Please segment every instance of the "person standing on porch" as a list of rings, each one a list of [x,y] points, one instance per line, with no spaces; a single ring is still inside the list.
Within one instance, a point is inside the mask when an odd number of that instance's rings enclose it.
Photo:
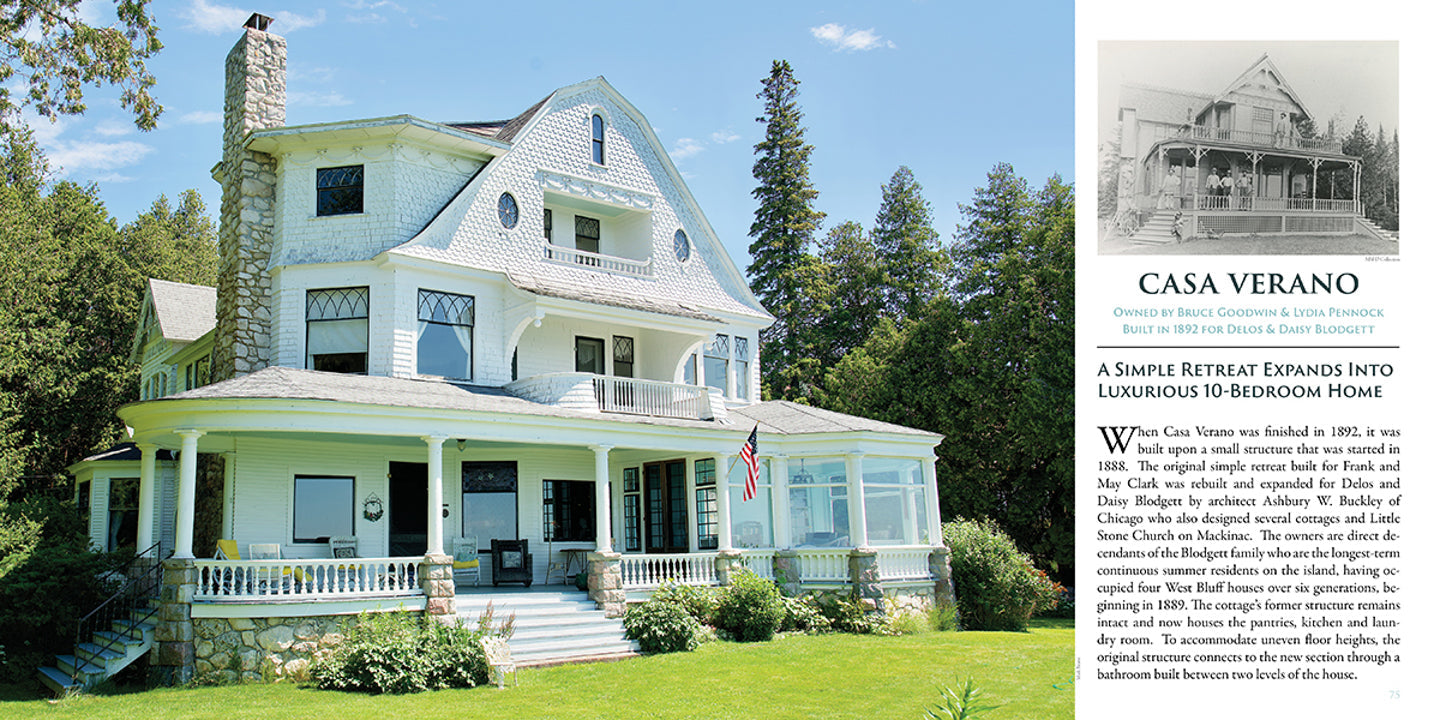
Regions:
[[[1178,197],[1181,183],[1176,167],[1171,166],[1164,180],[1162,185],[1160,209],[1170,210],[1179,208]]]
[[[1252,183],[1250,171],[1243,171],[1240,176],[1236,181],[1235,188],[1235,193],[1239,198],[1239,205],[1240,209],[1246,210],[1250,209],[1250,204],[1251,189]]]
[[[1232,199],[1234,184],[1234,180],[1229,170],[1222,172],[1220,193],[1224,198],[1224,202],[1227,207],[1233,206],[1233,199]]]
[[[1215,168],[1211,167],[1209,174],[1206,181],[1206,186],[1207,194],[1211,196],[1217,196],[1220,192],[1220,179]]]

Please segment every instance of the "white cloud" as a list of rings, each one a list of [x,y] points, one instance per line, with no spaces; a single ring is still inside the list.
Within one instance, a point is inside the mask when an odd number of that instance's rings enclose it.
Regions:
[[[193,111],[181,116],[178,120],[183,124],[208,124],[219,123],[223,121],[223,113],[219,111]]]
[[[251,11],[219,4],[213,4],[204,0],[192,0],[190,7],[180,14],[189,21],[188,28],[211,34],[226,34],[238,32],[250,15]],[[318,25],[325,20],[326,14],[324,9],[319,9],[312,15],[307,16],[280,10],[274,16],[281,29],[287,31],[294,31]]]
[[[321,92],[291,91],[287,95],[287,99],[290,104],[300,107],[335,107],[349,105],[354,101],[335,91]]]
[[[728,128],[711,133],[710,138],[711,142],[718,144],[726,144],[740,139],[741,136]]]
[[[698,154],[704,150],[703,144],[691,138],[681,138],[676,141],[676,147],[671,150],[669,154],[673,160],[680,161]]]
[[[380,24],[389,22],[389,17],[377,11],[382,10],[389,10],[397,13],[404,14],[408,12],[406,8],[388,0],[380,0],[376,2],[368,2],[364,0],[351,0],[353,1],[340,3],[345,7],[362,12],[347,15],[346,21],[351,23],[368,24]],[[414,24],[413,18],[410,22],[413,28]]]
[[[846,52],[865,51],[881,48],[896,48],[895,43],[885,40],[872,29],[862,30],[848,30],[845,26],[834,23],[827,24],[810,28],[811,34],[824,45],[831,46],[833,50]]]
[[[127,135],[134,131],[134,124],[116,120],[106,120],[97,123],[91,131],[96,134],[105,137],[115,137]]]
[[[60,169],[60,175],[76,173],[93,175],[93,171],[111,171],[136,164],[155,149],[151,146],[132,141],[126,141],[113,143],[84,141],[76,142],[59,141],[44,148],[53,166]]]

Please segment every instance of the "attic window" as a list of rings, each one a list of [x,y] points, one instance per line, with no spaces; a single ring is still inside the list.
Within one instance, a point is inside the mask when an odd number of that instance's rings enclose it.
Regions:
[[[348,166],[316,169],[317,205],[316,216],[363,213],[363,165]]]
[[[592,139],[592,162],[599,165],[605,164],[604,136],[605,126],[605,120],[598,114],[594,114],[591,119]]]

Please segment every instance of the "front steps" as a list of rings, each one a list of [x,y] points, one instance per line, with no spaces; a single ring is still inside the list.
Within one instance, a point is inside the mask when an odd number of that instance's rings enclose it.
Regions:
[[[1176,215],[1176,211],[1160,211],[1151,215],[1145,224],[1128,238],[1131,243],[1139,245],[1155,245],[1168,244],[1175,241],[1175,237],[1172,231]]]
[[[109,630],[96,631],[89,641],[81,642],[71,654],[56,656],[56,666],[38,668],[37,675],[43,684],[59,695],[72,694],[82,692],[124,669],[148,652],[154,643],[154,626],[155,604],[153,600],[151,605],[131,610],[131,618],[114,620]]]
[[[1387,239],[1394,242],[1398,242],[1398,232],[1391,231],[1384,229],[1377,225],[1367,218],[1361,217],[1358,220],[1368,233],[1380,239]]]
[[[638,644],[624,638],[623,624],[619,618],[606,618],[585,593],[571,589],[537,587],[529,590],[508,592],[500,588],[479,593],[468,593],[457,587],[456,612],[468,627],[475,627],[489,603],[494,602],[494,620],[497,624],[515,614],[515,633],[509,640],[512,658],[521,667],[629,657],[638,654]]]

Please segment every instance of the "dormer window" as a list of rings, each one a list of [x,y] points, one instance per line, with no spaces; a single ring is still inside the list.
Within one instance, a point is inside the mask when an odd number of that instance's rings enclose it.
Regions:
[[[362,213],[364,209],[363,196],[363,165],[348,166],[316,169],[316,216],[325,216]]]
[[[591,119],[592,141],[592,163],[599,165],[605,165],[604,133],[605,129],[605,120],[598,114],[594,114]]]
[[[307,292],[306,314],[307,324],[307,368],[331,372],[365,374],[368,370],[368,287],[350,287],[316,290]]]

